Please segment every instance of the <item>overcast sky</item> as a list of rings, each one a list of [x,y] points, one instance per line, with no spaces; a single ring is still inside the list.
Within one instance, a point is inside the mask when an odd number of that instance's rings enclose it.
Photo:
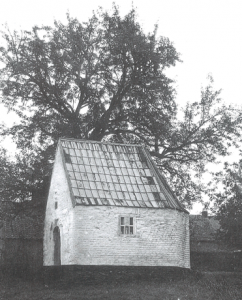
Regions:
[[[242,19],[241,15],[242,7],[242,2],[238,0],[225,1],[221,0],[152,0],[145,1],[136,0],[116,0],[122,15],[126,14],[132,7],[132,3],[137,9],[139,20],[146,32],[153,30],[155,22],[159,24],[158,34],[168,37],[174,44],[178,52],[180,52],[183,63],[179,64],[169,72],[170,76],[176,80],[177,96],[177,102],[182,106],[188,101],[196,101],[200,99],[201,86],[206,84],[207,75],[212,73],[215,83],[215,87],[223,90],[222,97],[225,102],[241,105],[242,99],[241,89],[242,55]],[[52,25],[55,19],[64,22],[66,21],[66,14],[69,10],[70,15],[84,22],[100,5],[105,9],[111,9],[113,0],[90,0],[84,1],[68,0],[43,0],[39,1],[27,0],[1,0],[0,23],[2,30],[6,22],[12,30],[30,29],[33,25]],[[13,119],[12,115],[7,114],[7,111],[0,106],[0,122],[12,123]]]

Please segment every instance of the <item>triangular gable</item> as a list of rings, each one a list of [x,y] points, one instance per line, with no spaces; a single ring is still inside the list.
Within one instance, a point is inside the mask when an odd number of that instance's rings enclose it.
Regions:
[[[59,145],[73,200],[76,205],[102,205],[157,208],[171,208],[187,212],[182,206],[177,199],[160,173],[150,156],[149,152],[141,146],[137,145],[114,144],[90,141],[66,139],[60,139]]]
[[[66,179],[66,186],[68,189],[68,198],[70,198],[72,203],[72,207],[75,207],[76,203],[75,197],[74,196],[71,182],[67,167],[67,165],[68,159],[66,159],[65,154],[61,145],[61,142],[59,141],[56,151],[54,164],[52,172],[52,176],[50,186],[49,193],[49,197],[52,190],[53,193],[54,189],[54,185],[57,183],[56,181],[58,177],[58,184],[60,184],[59,180],[60,181],[64,184],[63,180],[65,181]]]

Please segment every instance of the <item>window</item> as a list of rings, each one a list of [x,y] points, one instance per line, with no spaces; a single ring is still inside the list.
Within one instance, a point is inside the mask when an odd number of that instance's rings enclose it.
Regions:
[[[58,202],[55,202],[55,209],[59,208],[58,207]]]
[[[134,217],[126,216],[121,216],[120,219],[120,234],[123,235],[133,235],[134,233]]]

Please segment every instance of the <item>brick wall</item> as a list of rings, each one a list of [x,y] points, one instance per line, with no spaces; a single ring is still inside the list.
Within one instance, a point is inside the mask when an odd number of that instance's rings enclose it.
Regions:
[[[81,265],[116,265],[151,266],[167,266],[190,267],[189,231],[188,218],[188,214],[169,209],[152,209],[140,208],[99,206],[93,207],[79,206],[75,208],[74,223],[74,264]],[[136,230],[134,236],[124,236],[119,233],[119,216],[124,216],[129,215],[134,216]]]

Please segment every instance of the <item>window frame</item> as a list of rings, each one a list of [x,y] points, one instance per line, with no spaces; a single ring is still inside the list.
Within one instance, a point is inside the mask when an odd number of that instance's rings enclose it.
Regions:
[[[118,226],[119,226],[118,230],[118,234],[121,236],[127,236],[132,237],[136,235],[136,220],[135,216],[131,214],[127,215],[125,214],[121,214],[123,215],[119,215],[119,219]],[[133,232],[131,234],[130,231],[131,227]],[[122,232],[122,228],[123,226],[124,230]],[[132,220],[132,225],[131,222],[131,218]],[[127,232],[126,230],[127,227]]]

